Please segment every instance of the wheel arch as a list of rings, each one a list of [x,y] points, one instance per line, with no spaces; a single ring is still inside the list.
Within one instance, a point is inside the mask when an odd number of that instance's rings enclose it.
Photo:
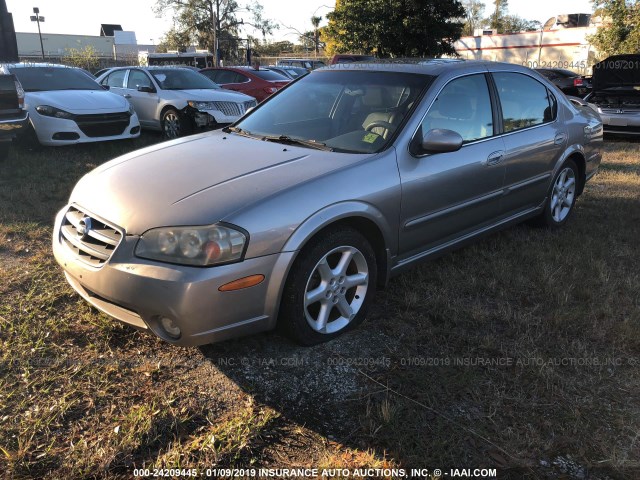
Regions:
[[[568,159],[573,160],[579,171],[579,182],[577,191],[577,195],[579,195],[583,192],[586,181],[586,161],[583,149],[577,145],[573,145],[566,150],[564,154],[557,163],[555,167],[551,178],[553,179],[560,168]]]
[[[307,245],[309,241],[328,229],[341,225],[353,228],[361,233],[370,243],[375,252],[377,264],[379,286],[384,287],[389,277],[391,252],[395,250],[396,238],[392,233],[392,229],[381,212],[373,206],[367,203],[354,201],[334,204],[322,209],[306,219],[292,234],[283,247],[283,251],[296,251],[291,263],[295,262],[298,253]]]

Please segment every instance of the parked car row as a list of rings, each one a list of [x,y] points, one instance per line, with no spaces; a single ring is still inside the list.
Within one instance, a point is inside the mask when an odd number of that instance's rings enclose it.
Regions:
[[[102,69],[95,78],[85,70],[61,65],[41,64],[0,64],[3,90],[9,85],[12,92],[25,92],[24,96],[2,95],[2,101],[15,110],[18,101],[24,103],[21,120],[10,129],[6,125],[0,133],[0,150],[6,151],[9,140],[25,125],[31,125],[38,141],[45,146],[136,138],[142,128],[161,131],[166,138],[175,138],[202,130],[220,128],[235,122],[252,108],[295,80],[322,66],[323,62],[310,59],[286,59],[271,67],[221,67],[200,69],[185,67],[121,67]],[[536,69],[539,73],[552,82],[578,106],[588,106],[599,113],[603,120],[605,132],[620,134],[640,134],[640,102],[638,93],[640,86],[640,54],[611,57],[593,67],[593,77],[585,77],[564,69]],[[344,63],[372,61],[373,57],[365,55],[339,54],[331,59],[332,66]],[[323,107],[324,98],[311,95],[306,109],[310,112]],[[423,64],[457,63],[461,60],[440,59],[419,62]]]

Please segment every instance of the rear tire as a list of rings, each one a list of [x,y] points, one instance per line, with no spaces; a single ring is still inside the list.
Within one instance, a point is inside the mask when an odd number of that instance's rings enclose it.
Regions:
[[[364,321],[369,306],[375,294],[377,275],[376,259],[372,247],[360,233],[352,228],[347,227],[328,230],[312,240],[300,252],[291,269],[284,288],[278,324],[280,330],[298,343],[308,346],[326,342],[357,326]]]
[[[532,220],[533,225],[555,229],[564,225],[568,220],[573,212],[578,193],[579,171],[576,163],[572,160],[568,159],[562,165],[554,177],[543,212],[537,217]]]

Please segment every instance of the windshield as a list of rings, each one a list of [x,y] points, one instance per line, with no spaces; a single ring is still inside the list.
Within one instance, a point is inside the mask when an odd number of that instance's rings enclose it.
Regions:
[[[310,72],[308,72],[308,70],[301,67],[290,67],[285,69],[294,79],[305,75]]]
[[[189,69],[183,68],[169,68],[165,69],[150,69],[149,71],[162,89],[167,90],[211,89],[219,89],[220,87],[210,79],[199,73]]]
[[[8,70],[17,77],[26,92],[48,91],[69,90],[104,90],[97,83],[84,72],[74,68],[56,67],[15,67]]]
[[[251,73],[264,80],[271,81],[290,81],[290,79],[279,73],[274,71],[268,70],[254,70],[256,69],[250,71]]]
[[[326,70],[313,72],[283,90],[238,123],[232,131],[261,139],[290,141],[297,140],[314,143],[334,150],[357,153],[370,153],[380,151],[386,148],[433,78],[429,75],[396,72]]]

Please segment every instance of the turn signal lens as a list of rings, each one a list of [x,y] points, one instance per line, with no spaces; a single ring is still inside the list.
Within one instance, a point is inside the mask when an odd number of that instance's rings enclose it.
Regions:
[[[238,290],[251,287],[259,284],[265,279],[264,275],[257,274],[246,277],[233,281],[221,286],[218,290],[222,292]]]

